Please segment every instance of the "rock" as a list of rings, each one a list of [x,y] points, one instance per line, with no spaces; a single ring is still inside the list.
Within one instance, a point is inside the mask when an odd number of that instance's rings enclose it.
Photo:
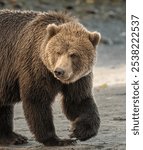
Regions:
[[[65,7],[67,10],[73,10],[75,8],[73,6],[69,5]]]
[[[109,11],[107,14],[108,17],[111,18],[116,18],[116,13],[113,11]]]
[[[22,5],[17,3],[13,5],[13,8],[17,9],[21,9],[22,7]]]
[[[113,45],[113,42],[110,38],[104,37],[101,38],[101,43],[105,44],[106,45]]]
[[[98,10],[94,9],[95,10],[91,9],[93,10],[86,10],[86,13],[91,14],[97,14],[98,12]]]
[[[1,0],[0,1],[0,7],[4,7],[5,6],[5,2]]]
[[[113,120],[116,121],[126,121],[126,118],[118,117],[114,117]]]
[[[121,31],[120,36],[125,37],[126,36],[126,32],[122,32]]]
[[[86,3],[91,4],[95,3],[96,0],[86,0]]]

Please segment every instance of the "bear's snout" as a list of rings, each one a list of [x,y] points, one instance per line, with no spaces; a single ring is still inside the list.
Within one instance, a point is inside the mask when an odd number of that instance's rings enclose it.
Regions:
[[[60,68],[56,68],[54,72],[55,76],[59,78],[63,77],[65,72],[64,70]]]
[[[55,77],[56,78],[62,82],[65,83],[69,82],[67,83],[69,83],[71,78],[73,74],[72,63],[71,59],[68,57],[68,54],[63,54],[65,55],[62,55],[58,57],[54,68],[53,69],[53,73]]]

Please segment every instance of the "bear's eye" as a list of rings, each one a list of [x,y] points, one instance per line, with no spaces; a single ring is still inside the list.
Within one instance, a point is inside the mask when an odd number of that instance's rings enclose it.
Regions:
[[[61,55],[62,53],[59,51],[56,52],[57,55]]]
[[[74,59],[79,57],[75,54],[70,54],[70,57]]]

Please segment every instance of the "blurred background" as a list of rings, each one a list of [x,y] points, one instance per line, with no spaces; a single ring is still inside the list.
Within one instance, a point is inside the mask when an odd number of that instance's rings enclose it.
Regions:
[[[126,18],[126,0],[0,0],[0,9],[7,9],[35,10],[40,11],[57,10],[55,11],[61,10],[71,12],[75,16],[79,18],[80,22],[84,25],[91,31],[98,31],[101,33],[102,37],[100,44],[98,47],[98,53],[96,66],[94,68],[94,86],[105,86],[109,85],[125,83],[125,60],[126,56],[125,47],[126,33],[125,29],[126,23],[125,24]]]

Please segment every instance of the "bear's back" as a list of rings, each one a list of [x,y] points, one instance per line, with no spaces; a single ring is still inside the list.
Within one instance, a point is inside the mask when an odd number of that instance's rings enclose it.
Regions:
[[[17,39],[17,36],[24,26],[30,21],[34,19],[37,15],[37,13],[30,11],[23,12],[19,11],[2,10],[0,12],[0,36],[1,34],[0,39],[0,55],[4,46],[2,45],[6,43],[13,44],[11,43],[15,44],[15,39]],[[6,49],[5,50],[6,52]]]
[[[74,20],[71,16],[61,12],[62,13],[58,12],[44,12],[26,11],[18,11],[12,10],[14,11],[8,10],[0,10],[0,49],[0,55],[1,57],[4,53],[6,54],[8,48],[8,52],[9,50],[10,52],[15,45],[18,39],[19,41],[19,35],[24,28],[25,26],[26,28],[26,30],[22,32],[24,32],[25,34],[29,31],[27,29],[32,30],[28,26],[28,28],[26,27],[32,20],[34,24],[35,23],[32,28],[32,29],[36,27],[37,26],[38,28],[38,22],[42,31],[42,25],[43,23],[45,27],[45,29],[47,25],[51,23],[60,24]],[[8,43],[8,46],[4,46],[7,45]],[[41,21],[41,25],[40,23]]]

